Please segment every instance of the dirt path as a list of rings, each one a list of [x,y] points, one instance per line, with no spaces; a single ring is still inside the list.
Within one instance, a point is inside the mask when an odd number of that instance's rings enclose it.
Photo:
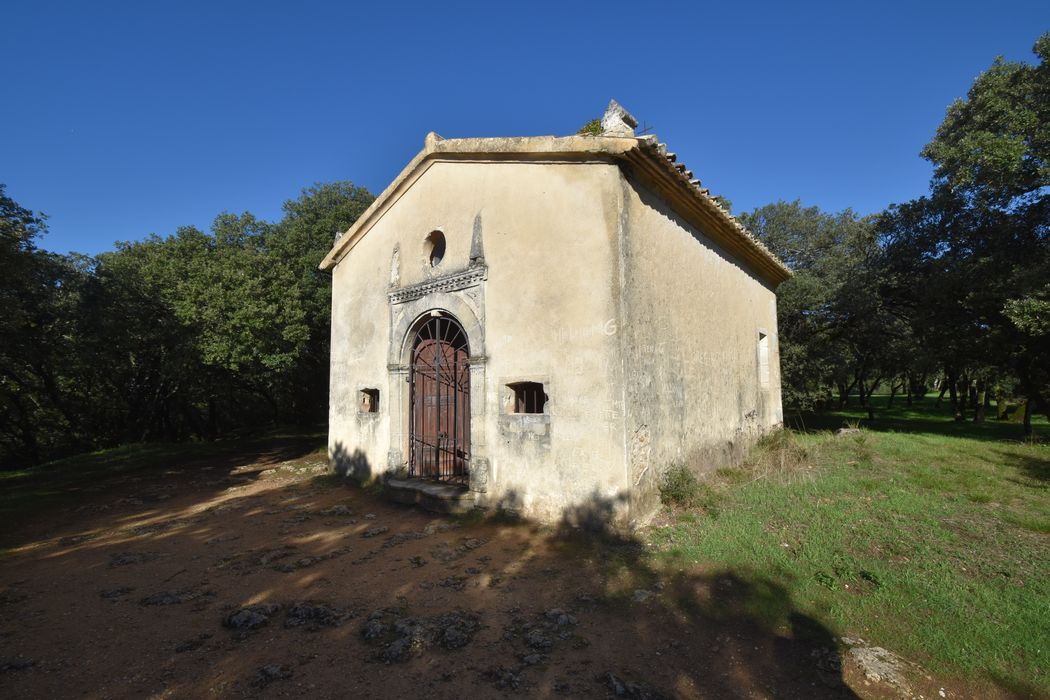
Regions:
[[[830,636],[811,620],[792,615],[793,630],[778,635],[750,622],[738,602],[754,598],[756,583],[725,575],[661,575],[644,568],[638,545],[596,544],[587,536],[566,536],[524,525],[452,520],[390,505],[369,493],[320,476],[326,467],[316,454],[283,462],[284,454],[260,452],[240,464],[220,463],[161,470],[97,486],[74,506],[38,516],[3,534],[6,543],[17,543],[0,570],[0,696],[12,698],[187,698],[253,695],[321,698],[563,696],[648,698],[893,697],[893,689],[868,682],[849,663],[841,664]],[[725,614],[714,620],[695,611],[689,600],[721,600]]]

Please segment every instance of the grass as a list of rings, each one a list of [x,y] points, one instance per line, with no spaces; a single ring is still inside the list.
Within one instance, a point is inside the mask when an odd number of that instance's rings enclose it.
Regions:
[[[861,419],[862,431],[852,434],[788,431],[760,449],[749,465],[721,472],[701,484],[715,496],[702,499],[709,505],[678,510],[675,524],[651,533],[658,559],[666,566],[695,565],[741,572],[780,583],[798,610],[839,635],[857,635],[920,663],[932,672],[982,677],[1008,687],[1050,694],[1050,449],[1045,420],[1036,427],[1042,441],[1003,440],[1020,434],[1020,426],[990,422],[983,426],[956,424],[946,406],[936,409],[932,400],[884,414],[876,425],[868,424],[865,413],[848,411],[820,419],[832,425]],[[789,629],[781,603],[758,597],[749,610],[759,621],[775,628]]]

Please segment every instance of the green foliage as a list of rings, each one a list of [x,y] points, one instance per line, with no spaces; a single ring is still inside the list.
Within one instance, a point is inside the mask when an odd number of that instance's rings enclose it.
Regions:
[[[982,420],[988,398],[1018,393],[1031,399],[1030,405],[1045,414],[1050,383],[1050,300],[1050,42],[1050,33],[1035,44],[1039,65],[997,61],[977,78],[966,99],[952,104],[934,139],[922,152],[936,167],[929,196],[894,206],[875,218],[859,218],[849,211],[833,215],[795,203],[774,203],[740,216],[743,222],[795,271],[795,277],[778,288],[778,328],[784,405],[796,410],[844,408],[855,393],[874,418],[870,394],[880,385],[919,398],[933,381],[946,389],[959,421],[971,409],[975,420]]]
[[[703,506],[711,490],[697,478],[693,471],[684,465],[677,464],[670,467],[664,475],[659,488],[662,503],[667,506],[683,508],[694,508]]]
[[[912,334],[926,347],[936,348],[947,378],[965,377],[983,386],[1016,377],[1018,390],[1044,413],[1050,385],[1050,344],[1045,342],[1047,322],[1047,281],[1050,277],[1050,46],[1050,35],[1044,35],[1035,44],[1038,65],[998,60],[976,79],[966,99],[955,102],[923,154],[936,168],[930,196],[890,208],[879,220],[878,228],[885,250],[882,263],[887,272],[883,291],[895,313],[908,322]]]
[[[1008,319],[1021,331],[1033,337],[1045,336],[1050,334],[1050,284],[1039,290],[1021,298],[1008,300],[1003,310]]]
[[[740,216],[741,221],[796,273],[778,288],[778,332],[784,404],[792,408],[813,409],[828,404],[833,391],[847,394],[855,386],[867,387],[899,369],[898,358],[905,353],[899,341],[898,321],[888,313],[877,292],[880,270],[873,263],[880,252],[872,221],[847,210],[837,214],[827,214],[814,207],[804,207],[799,201],[770,204]]]
[[[810,449],[801,442],[792,431],[782,429],[772,431],[761,437],[749,455],[745,465],[747,471],[752,479],[774,476],[782,479],[791,477],[809,469],[811,458]]]
[[[601,136],[603,132],[600,118],[595,118],[586,123],[577,131],[577,135],[594,136]]]
[[[92,258],[53,255],[35,249],[35,239],[45,231],[42,218],[0,197],[0,255],[9,274],[0,292],[7,309],[0,344],[0,465],[30,464],[71,452],[145,440],[178,440],[194,437],[214,437],[242,427],[280,421],[311,422],[323,420],[327,406],[330,284],[316,266],[330,247],[335,233],[347,229],[373,200],[367,191],[346,182],[314,186],[284,205],[284,218],[273,224],[247,214],[219,214],[208,233],[186,226],[167,237],[151,236]]]
[[[1020,200],[1046,198],[1042,189],[1050,186],[1050,32],[1039,37],[1032,50],[1040,61],[1035,65],[996,59],[991,67],[975,79],[966,100],[958,100],[950,106],[934,140],[921,153],[935,165],[935,175],[939,183],[964,192],[982,204],[1005,208],[1017,206]]]

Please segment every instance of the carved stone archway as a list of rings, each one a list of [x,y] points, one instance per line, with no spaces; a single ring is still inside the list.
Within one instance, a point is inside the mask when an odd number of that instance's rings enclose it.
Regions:
[[[480,493],[487,491],[489,469],[484,424],[486,411],[485,373],[487,357],[485,351],[483,277],[474,277],[466,288],[447,291],[428,291],[406,298],[403,290],[390,291],[391,332],[389,340],[388,367],[391,428],[387,473],[403,478],[409,476],[411,429],[411,379],[413,345],[417,332],[435,313],[456,319],[466,336],[469,353],[470,454],[467,481],[470,490]]]

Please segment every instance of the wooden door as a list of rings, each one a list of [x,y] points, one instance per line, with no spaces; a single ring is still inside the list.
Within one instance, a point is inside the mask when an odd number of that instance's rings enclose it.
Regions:
[[[467,340],[461,326],[453,318],[441,315],[429,318],[416,334],[413,345],[411,373],[410,430],[410,476],[421,478],[467,482],[470,446],[470,383]]]

